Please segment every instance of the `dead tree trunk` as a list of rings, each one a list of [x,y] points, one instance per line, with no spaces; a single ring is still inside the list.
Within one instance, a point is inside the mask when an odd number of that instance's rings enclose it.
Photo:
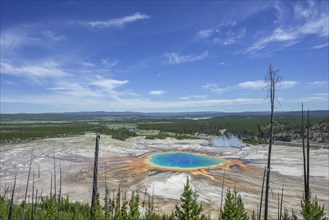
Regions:
[[[278,213],[277,219],[279,220],[280,218],[280,194],[278,191],[277,195],[278,199],[277,204],[278,205],[277,210],[277,215]]]
[[[281,197],[280,208],[280,215],[279,220],[283,219],[282,218],[282,215],[283,201],[284,185],[282,187]]]
[[[107,184],[107,171],[106,167],[107,169],[106,164],[104,168],[105,180],[105,202],[104,207],[105,205],[104,210],[105,220],[109,219],[108,218],[108,214],[109,200],[109,190]]]
[[[31,158],[29,166],[28,177],[26,187],[24,199],[23,204],[23,209],[22,220],[24,220],[25,214],[26,201],[27,197],[29,182],[31,170],[31,167],[33,159],[33,152],[32,150]]]
[[[62,194],[61,196],[62,190],[62,169],[60,160],[59,159],[60,171],[60,186],[59,191],[58,206],[58,212],[57,219],[59,220],[60,218],[60,212],[61,198]]]
[[[32,180],[32,197],[31,195],[32,199],[32,207],[31,216],[31,220],[35,219],[34,218],[34,191],[35,181],[34,183],[35,179],[34,177],[35,177],[34,173],[33,171]]]
[[[266,165],[264,168],[264,171],[262,183],[262,188],[261,192],[260,205],[258,215],[258,220],[262,219],[261,218],[263,199],[264,188],[264,184],[266,176],[267,170]]]
[[[307,167],[306,174],[306,193],[305,197],[307,201],[308,200],[310,199],[310,189],[309,182],[310,164],[310,145],[309,141],[310,137],[310,122],[309,115],[309,111],[308,109],[307,124],[307,138],[306,155],[306,169]]]
[[[56,157],[55,148],[53,148],[54,157],[53,166],[54,164],[53,170],[54,168],[54,200],[56,204],[56,192],[57,194],[56,187]]]
[[[9,209],[8,220],[12,220],[13,206],[14,195],[15,191],[16,184],[17,170],[15,175],[14,182],[14,183],[12,191],[10,205]]]
[[[270,184],[270,180],[271,162],[271,158],[273,139],[273,121],[274,117],[275,97],[275,93],[276,85],[278,82],[280,78],[278,75],[278,71],[273,69],[271,64],[269,67],[267,78],[266,76],[268,91],[268,95],[270,99],[271,107],[270,123],[269,128],[269,146],[268,150],[267,171],[266,180],[265,195],[264,220],[268,220],[268,203]]]
[[[52,187],[53,179],[52,181],[53,176],[51,171],[50,173],[51,175],[50,174],[51,179],[50,184],[50,195],[49,196],[51,200],[53,194],[52,193]]]
[[[304,179],[304,196],[306,201],[307,189],[307,181],[306,179],[307,175],[306,164],[307,164],[306,160],[306,156],[305,141],[305,132],[304,121],[304,117],[303,102],[302,105],[302,121],[301,132],[302,138],[303,154],[303,163]]]
[[[94,161],[93,176],[93,190],[92,195],[91,206],[90,210],[91,218],[93,218],[93,211],[95,203],[95,201],[97,193],[97,185],[98,167],[98,160],[99,148],[99,144],[100,136],[98,135],[96,136],[95,153]]]
[[[225,168],[224,171],[222,182],[222,187],[221,196],[220,211],[220,215],[222,211],[222,205],[223,201],[224,191],[225,177]]]

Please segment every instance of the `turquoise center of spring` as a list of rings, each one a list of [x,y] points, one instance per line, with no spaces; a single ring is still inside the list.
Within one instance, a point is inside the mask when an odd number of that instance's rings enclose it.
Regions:
[[[172,168],[181,168],[185,169],[194,168],[201,168],[208,167],[216,165],[218,165],[225,162],[225,160],[223,159],[205,155],[193,153],[179,152],[171,152],[167,153],[164,153],[154,154],[149,158],[149,162],[157,166]]]

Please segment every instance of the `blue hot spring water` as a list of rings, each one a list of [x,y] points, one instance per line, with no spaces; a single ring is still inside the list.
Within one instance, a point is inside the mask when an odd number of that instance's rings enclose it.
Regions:
[[[218,158],[199,154],[180,152],[170,152],[168,153],[163,153],[155,154],[150,157],[149,162],[155,165],[164,167],[175,168],[198,168],[207,167],[220,164],[225,162],[225,160],[223,159]]]

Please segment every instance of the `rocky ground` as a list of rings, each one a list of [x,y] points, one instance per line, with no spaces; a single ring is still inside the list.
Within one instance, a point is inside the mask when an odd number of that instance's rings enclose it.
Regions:
[[[99,190],[104,195],[105,175],[109,186],[113,189],[117,189],[120,183],[122,189],[127,191],[138,190],[143,200],[144,191],[155,195],[155,207],[158,212],[170,213],[178,202],[181,193],[186,180],[186,175],[190,176],[192,186],[198,191],[199,201],[203,203],[206,214],[216,220],[220,204],[223,174],[225,168],[225,190],[235,187],[241,194],[248,211],[256,210],[259,203],[263,172],[267,159],[267,145],[257,145],[247,146],[241,149],[228,147],[217,147],[209,146],[209,140],[177,140],[173,139],[157,140],[147,140],[142,137],[132,138],[124,142],[115,140],[108,136],[101,136],[100,147]],[[33,155],[32,169],[34,173],[35,187],[42,196],[49,195],[51,186],[51,175],[53,175],[54,151],[56,159],[56,167],[57,191],[59,186],[59,167],[62,166],[63,180],[62,195],[69,195],[70,199],[90,203],[92,187],[92,171],[95,142],[95,135],[91,134],[77,137],[45,139],[22,144],[16,144],[0,146],[1,153],[0,164],[0,189],[2,194],[11,187],[16,171],[18,189],[15,196],[17,203],[23,199],[31,155]],[[293,146],[273,145],[272,164],[270,206],[270,212],[272,219],[276,219],[277,211],[277,195],[284,185],[284,207],[289,210],[293,209],[298,213],[303,190],[303,177],[302,148]],[[159,152],[166,150],[180,150],[198,152],[221,157],[231,161],[229,166],[206,169],[181,171],[155,168],[145,162],[145,158],[152,152]],[[329,213],[329,163],[328,158],[329,152],[326,144],[323,148],[310,149],[311,160],[310,177],[312,195],[317,197],[321,204],[325,205],[326,213]]]

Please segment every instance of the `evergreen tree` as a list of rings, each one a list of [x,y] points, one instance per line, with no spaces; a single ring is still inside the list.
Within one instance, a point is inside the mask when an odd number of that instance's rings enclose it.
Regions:
[[[128,202],[126,198],[126,192],[124,192],[123,201],[122,200],[121,215],[121,219],[124,220],[128,220],[128,214],[127,207],[128,209],[127,205],[128,207]]]
[[[149,194],[148,196],[148,201],[145,214],[145,219],[147,220],[151,220],[155,219],[155,215],[156,216],[154,211],[153,200]]]
[[[58,211],[57,210],[56,204],[54,198],[49,198],[46,203],[47,212],[46,217],[47,220],[56,220],[57,218]]]
[[[138,220],[140,219],[139,204],[139,196],[137,192],[136,196],[134,192],[132,192],[131,198],[129,204],[129,210],[130,208],[129,216],[129,220]]]
[[[295,215],[293,211],[292,210],[292,214],[291,217],[286,209],[285,208],[282,218],[282,220],[297,220],[297,216]]]
[[[107,186],[105,190],[104,206],[104,214],[105,220],[111,219],[110,218],[110,209],[111,203],[110,192]]]
[[[197,204],[197,195],[195,190],[194,192],[190,185],[189,181],[189,177],[187,177],[186,183],[184,187],[184,191],[181,195],[180,199],[181,203],[182,203],[180,207],[176,205],[176,209],[175,214],[176,218],[180,219],[181,220],[194,220],[205,219],[205,216],[201,214],[203,210],[202,205]]]
[[[306,198],[307,199],[303,198],[301,202],[301,209],[302,207],[301,213],[303,217],[304,220],[324,220],[326,219],[324,210],[324,206],[321,207],[318,203],[317,198],[313,199],[313,200]]]
[[[114,220],[121,220],[121,190],[119,185],[119,188],[117,194],[115,206],[115,209]]]
[[[256,220],[257,219],[255,211],[253,210],[251,218],[251,220]]]
[[[1,194],[0,197],[0,219],[6,219],[7,217],[8,210],[7,209],[8,205],[7,205],[5,200],[3,200],[5,199],[1,197]]]
[[[232,193],[230,188],[226,194],[224,209],[220,214],[219,219],[220,220],[249,220],[249,216],[248,218],[247,213],[245,210],[244,205],[242,201],[241,196],[239,195],[237,190],[235,188],[233,192]]]
[[[104,217],[103,213],[102,208],[99,201],[99,195],[97,192],[95,199],[94,207],[93,207],[91,219],[94,220],[103,220],[104,218]]]

